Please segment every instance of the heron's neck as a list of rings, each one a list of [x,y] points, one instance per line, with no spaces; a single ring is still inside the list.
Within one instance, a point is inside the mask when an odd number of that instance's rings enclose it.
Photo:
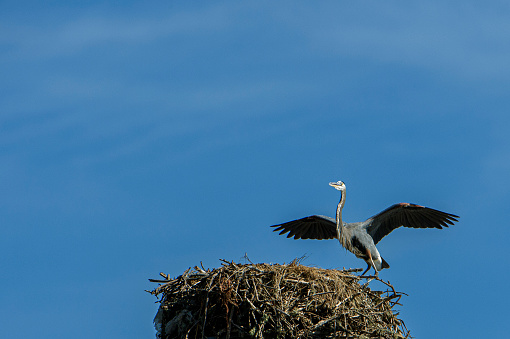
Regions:
[[[339,203],[337,207],[337,212],[336,216],[337,228],[338,239],[342,246],[348,250],[352,250],[352,246],[350,238],[346,233],[347,233],[346,227],[345,229],[342,219],[342,210],[345,203],[346,195],[345,197],[345,192],[344,190],[341,194],[341,198]]]
[[[342,210],[344,206],[345,202],[345,191],[343,191],[342,193],[341,191],[341,196],[340,201],[337,207],[336,220],[337,225],[337,229],[341,237],[343,229],[344,228],[342,218]]]

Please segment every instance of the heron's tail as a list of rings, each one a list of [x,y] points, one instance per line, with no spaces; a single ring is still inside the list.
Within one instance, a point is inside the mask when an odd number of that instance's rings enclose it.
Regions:
[[[382,262],[382,269],[387,268],[391,267],[390,266],[381,256]]]

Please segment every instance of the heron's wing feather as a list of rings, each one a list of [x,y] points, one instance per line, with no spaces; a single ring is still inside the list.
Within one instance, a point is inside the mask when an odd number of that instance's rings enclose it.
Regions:
[[[415,228],[436,228],[441,229],[453,224],[458,221],[459,216],[418,205],[407,203],[400,203],[393,205],[376,215],[372,217],[365,222],[367,231],[372,237],[376,244],[384,237],[390,233],[395,229],[401,226]]]
[[[272,231],[280,231],[280,235],[288,233],[287,238],[295,237],[293,239],[316,239],[320,240],[337,238],[336,222],[335,219],[326,216],[314,215],[280,224],[271,226],[276,228]]]

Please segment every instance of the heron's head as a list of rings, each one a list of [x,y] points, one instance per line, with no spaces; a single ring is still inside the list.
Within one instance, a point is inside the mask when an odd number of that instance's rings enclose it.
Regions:
[[[340,191],[344,192],[346,188],[345,184],[341,181],[336,181],[338,182],[330,182],[329,185]]]

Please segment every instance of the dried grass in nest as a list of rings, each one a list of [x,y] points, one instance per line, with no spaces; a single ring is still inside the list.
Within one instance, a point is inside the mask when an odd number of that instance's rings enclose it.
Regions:
[[[191,268],[175,279],[170,279],[166,274],[161,274],[166,280],[150,280],[163,284],[149,292],[156,296],[161,295],[159,310],[154,320],[159,338],[409,338],[409,332],[392,308],[396,305],[404,293],[396,292],[392,285],[372,276],[387,286],[386,291],[372,291],[366,284],[361,284],[361,278],[349,272],[353,270],[330,270],[304,266],[295,260],[289,264],[237,264],[223,260],[222,267],[210,270],[198,267]]]

